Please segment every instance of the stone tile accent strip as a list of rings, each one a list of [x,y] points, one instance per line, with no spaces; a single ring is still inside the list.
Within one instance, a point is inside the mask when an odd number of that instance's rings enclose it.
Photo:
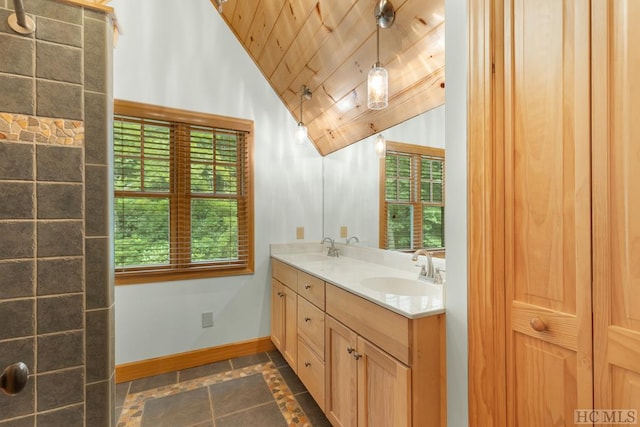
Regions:
[[[84,145],[85,130],[83,121],[54,118],[39,117],[28,115],[5,113],[0,113],[0,140],[46,143],[46,144],[80,146]]]

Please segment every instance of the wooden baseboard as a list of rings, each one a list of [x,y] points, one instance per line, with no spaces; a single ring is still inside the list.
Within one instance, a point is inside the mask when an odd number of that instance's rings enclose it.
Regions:
[[[255,354],[276,349],[269,337],[262,337],[256,339],[182,353],[118,365],[115,367],[116,375],[116,383],[120,383],[156,375],[190,368],[233,358]]]

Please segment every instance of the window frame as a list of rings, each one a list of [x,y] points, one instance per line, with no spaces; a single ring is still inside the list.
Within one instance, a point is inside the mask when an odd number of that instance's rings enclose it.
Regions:
[[[116,114],[135,118],[168,122],[175,126],[178,132],[184,132],[190,126],[200,126],[244,132],[246,151],[244,158],[246,166],[243,202],[246,206],[245,216],[238,213],[238,224],[244,228],[239,234],[247,238],[247,254],[244,262],[237,265],[222,266],[218,263],[200,263],[196,265],[183,257],[175,257],[172,253],[170,264],[150,267],[129,267],[124,270],[115,268],[115,285],[163,282],[167,281],[254,274],[254,221],[253,144],[254,124],[252,120],[229,117],[121,100],[114,100],[114,125]],[[191,240],[190,216],[181,215],[181,227],[178,227],[177,212],[185,210],[185,203],[190,203],[191,199],[184,178],[190,175],[191,162],[184,162],[184,151],[190,148],[184,146],[190,140],[182,138],[183,146],[179,147],[172,138],[170,166],[171,174],[175,174],[175,170],[181,163],[186,168],[177,183],[173,181],[169,193],[132,195],[136,192],[128,192],[129,197],[161,197],[170,199],[170,226],[169,224],[170,241],[176,240],[180,242],[170,246],[170,251],[174,252],[178,247],[180,252],[190,245],[185,243]],[[127,191],[119,191],[113,188],[114,206],[116,197],[126,197]],[[180,231],[179,228],[189,230],[188,232]],[[188,223],[189,227],[185,229],[184,224]]]
[[[397,153],[409,156],[411,157],[411,174],[410,178],[411,196],[410,201],[405,204],[413,207],[413,221],[412,225],[413,233],[413,238],[411,243],[412,249],[398,249],[398,251],[408,252],[422,248],[423,234],[423,229],[422,210],[423,203],[420,199],[421,182],[420,175],[420,157],[425,156],[442,160],[442,202],[435,204],[426,204],[432,206],[442,206],[443,210],[445,209],[445,190],[444,186],[446,165],[445,162],[445,149],[409,144],[392,141],[387,141],[386,146],[386,154],[391,153]],[[380,159],[379,168],[379,246],[382,250],[387,248],[388,203],[386,199],[386,155]],[[445,248],[435,248],[427,248],[436,252],[444,252]],[[443,216],[443,228],[444,226],[444,214]],[[443,230],[443,240],[444,238],[444,228]]]

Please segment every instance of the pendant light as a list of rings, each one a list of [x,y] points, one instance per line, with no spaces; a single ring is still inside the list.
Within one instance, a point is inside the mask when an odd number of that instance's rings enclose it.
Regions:
[[[303,101],[312,99],[312,93],[310,89],[305,85],[301,88],[300,103],[300,111],[299,120],[296,131],[296,140],[298,144],[303,144],[306,139],[307,139],[308,133],[307,127],[303,124]]]
[[[368,74],[368,108],[374,110],[380,110],[388,107],[388,71],[380,64],[380,42],[379,38],[380,28],[388,28],[393,24],[395,17],[395,11],[390,1],[386,0],[379,0],[374,9],[374,14],[376,21],[376,38],[377,60]]]
[[[386,156],[386,141],[385,137],[381,134],[378,134],[375,139],[375,151],[379,158],[385,158]]]

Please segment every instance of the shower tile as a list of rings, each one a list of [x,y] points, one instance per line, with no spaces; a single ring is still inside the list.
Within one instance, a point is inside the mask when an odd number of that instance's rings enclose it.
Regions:
[[[84,46],[85,44],[84,67],[84,79],[85,89],[91,91],[105,93],[107,86],[107,65],[108,61],[107,36],[107,26],[106,22],[102,22],[91,19],[85,19],[84,31],[85,37]]]
[[[22,222],[0,221],[0,236],[3,236],[0,240],[0,259],[11,259],[32,258],[34,255],[34,221]]]
[[[34,396],[35,388],[35,381],[29,380],[23,390],[17,395],[10,396],[0,392],[0,421],[22,416],[30,414],[34,412],[35,402]],[[16,422],[16,426],[23,426],[22,421]],[[0,426],[5,427],[5,424],[0,424]],[[12,421],[6,425],[11,425]]]
[[[67,5],[60,2],[45,0],[24,0],[24,7],[27,12],[36,10],[39,17],[41,16],[58,20],[71,23],[80,24],[82,23],[82,9],[78,7]],[[9,8],[12,8],[11,3]]]
[[[110,426],[116,424],[111,422],[112,415],[111,410],[112,406],[110,401],[112,398],[113,393],[112,392],[113,384],[111,380],[108,380],[87,385],[86,402],[87,411],[86,416],[86,426]]]
[[[86,312],[86,368],[87,382],[103,381],[111,377],[114,365],[113,354],[113,341],[109,335],[110,328],[110,324],[113,320],[113,309],[94,310]]]
[[[108,131],[107,129],[109,121],[108,116],[108,99],[107,95],[90,92],[85,92],[85,159],[86,163],[104,165],[108,164]]]
[[[85,223],[87,236],[107,236],[109,232],[110,211],[109,204],[110,197],[109,187],[110,183],[108,170],[106,166],[87,165],[85,169],[86,178],[85,193],[85,202],[86,216]]]
[[[34,218],[34,185],[31,183],[15,182],[0,182],[0,219],[30,219]]]
[[[0,369],[4,369],[4,367],[17,362],[22,362],[26,364],[30,371],[33,373],[35,364],[35,341],[33,337],[29,337],[25,338],[5,341],[0,341]]]
[[[45,411],[65,406],[83,402],[84,400],[84,384],[83,367],[77,368],[38,375],[37,400],[38,411]]]
[[[34,48],[34,43],[33,39],[16,37],[0,33],[0,49],[3,53],[3,59],[0,63],[0,72],[28,76],[33,76],[34,70],[33,56]]]
[[[2,326],[0,329],[0,340],[14,338],[30,336],[34,334],[34,313],[35,299],[26,299],[20,300],[4,301],[0,302],[0,319],[3,319]]]
[[[82,184],[49,184],[39,183],[36,189],[37,193],[38,219],[82,219],[83,215],[83,211],[82,207],[83,203],[84,189]]]
[[[82,83],[82,50],[78,48],[54,44],[47,42],[38,41],[36,44],[36,77],[45,79],[78,84]]]
[[[84,363],[84,348],[83,335],[82,331],[77,331],[43,336],[39,336],[37,340],[38,345],[37,348],[38,372],[41,373],[55,370],[80,366]]]
[[[0,75],[0,111],[11,113],[16,113],[32,115],[35,113],[35,101],[33,95],[34,81],[32,78],[7,75]]]
[[[32,260],[25,260],[21,261],[6,261],[0,262],[0,299],[5,299],[25,297],[30,297],[35,295],[35,262]]]
[[[86,269],[85,278],[86,300],[87,309],[94,309],[105,308],[109,306],[113,303],[113,286],[111,286],[111,281],[113,274],[111,259],[111,250],[108,238],[85,238],[85,263]]]
[[[26,144],[11,142],[0,142],[0,179],[17,180],[33,180],[34,176],[33,160],[34,152],[34,146],[31,144]],[[0,105],[3,103],[0,100]]]
[[[37,160],[37,181],[74,182],[82,182],[83,178],[83,156],[82,148],[73,147],[38,145],[36,150]]]
[[[37,294],[40,296],[47,295],[82,292],[83,288],[82,276],[83,276],[83,258],[66,258],[64,259],[40,259],[37,264],[38,266]]]
[[[37,425],[46,426],[82,427],[84,427],[84,407],[82,404],[78,404],[61,409],[37,415]]]
[[[38,298],[37,317],[37,330],[38,334],[44,334],[65,331],[78,330],[83,328],[84,319],[83,318],[83,299],[82,295],[66,295],[68,296],[45,297]]]
[[[36,31],[36,39],[77,47],[82,47],[82,26],[49,19],[40,17],[37,24]]]
[[[79,256],[83,255],[83,244],[82,221],[69,221],[49,222],[39,221],[37,227],[38,238],[37,239],[37,248],[39,257],[50,257]]]
[[[36,110],[38,116],[72,119],[82,120],[82,87],[79,85],[49,81],[48,80],[36,79]]]
[[[34,427],[35,423],[35,417],[32,415],[26,417],[13,419],[13,420],[2,422],[0,422],[0,427]]]

